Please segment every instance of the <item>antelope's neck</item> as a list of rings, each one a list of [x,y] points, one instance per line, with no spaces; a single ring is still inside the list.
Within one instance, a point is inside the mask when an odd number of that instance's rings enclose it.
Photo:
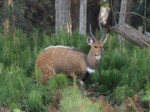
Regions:
[[[96,67],[97,67],[99,63],[99,59],[96,59],[95,55],[91,49],[90,50],[86,58],[87,64],[87,66],[91,68],[92,69],[96,69]]]

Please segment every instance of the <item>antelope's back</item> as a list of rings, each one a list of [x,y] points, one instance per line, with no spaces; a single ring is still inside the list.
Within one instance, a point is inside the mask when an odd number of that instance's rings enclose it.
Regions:
[[[81,68],[82,68],[86,69],[87,68],[83,66],[86,66],[85,58],[85,54],[76,50],[75,50],[72,48],[60,46],[52,46],[47,48],[46,48],[44,52],[37,58],[36,63],[37,67],[43,72],[47,72],[51,70],[53,70],[53,74],[58,73],[65,73],[67,74],[74,73],[78,72],[78,74],[82,73]],[[52,73],[51,71],[50,73]]]

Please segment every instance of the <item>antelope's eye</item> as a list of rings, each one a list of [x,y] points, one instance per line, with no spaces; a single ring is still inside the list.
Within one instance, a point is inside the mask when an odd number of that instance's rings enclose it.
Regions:
[[[99,47],[95,46],[93,47],[97,48]]]

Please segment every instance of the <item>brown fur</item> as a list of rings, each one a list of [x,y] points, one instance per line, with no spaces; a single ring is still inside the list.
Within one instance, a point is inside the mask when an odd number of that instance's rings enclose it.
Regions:
[[[70,75],[73,73],[83,75],[82,77],[84,77],[84,75],[86,72],[86,64],[84,60],[82,60],[86,57],[85,56],[83,53],[76,51],[73,50],[69,48],[50,48],[48,49],[40,55],[36,61],[37,67],[40,68],[43,74],[42,77],[42,81],[47,82],[48,80],[48,78],[50,78],[55,74],[63,72],[64,73]],[[75,60],[77,59],[79,63],[74,62],[74,60]],[[81,68],[83,69],[80,69]]]
[[[98,56],[102,54],[101,50],[103,46],[103,42],[99,41],[93,42],[95,41],[91,40],[90,41],[91,48],[87,56],[86,54],[85,54],[79,51],[75,50],[74,49],[61,46],[55,46],[47,48],[37,59],[36,62],[37,67],[41,70],[42,74],[42,82],[47,83],[48,79],[52,77],[54,75],[58,73],[64,73],[68,75],[70,75],[75,74],[79,76],[79,78],[83,79],[85,76],[88,67],[92,69],[94,69],[98,66],[99,60],[94,58],[96,57],[94,56]]]

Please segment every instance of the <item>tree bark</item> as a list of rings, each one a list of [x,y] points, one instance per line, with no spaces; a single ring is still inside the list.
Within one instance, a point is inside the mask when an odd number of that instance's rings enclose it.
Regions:
[[[126,12],[127,10],[126,18],[125,22],[128,24],[132,25],[132,14],[128,12],[132,12],[133,6],[133,2],[135,1],[131,0],[127,0],[127,8]]]
[[[86,35],[86,26],[87,20],[86,22],[87,14],[87,0],[80,0],[80,17],[79,22],[80,20],[79,25],[79,33],[85,35]]]
[[[119,24],[124,23],[125,23],[126,13],[127,0],[122,0],[121,2],[121,6],[119,16]]]
[[[132,43],[138,46],[144,48],[142,47],[146,47],[150,46],[150,38],[137,30],[131,26],[127,24],[119,24],[115,26],[110,29],[114,31],[117,33],[118,33],[127,40]]]
[[[4,0],[3,5],[3,23],[2,21],[3,31],[4,35],[7,35],[9,32],[10,23],[9,16],[10,12],[10,8],[13,2],[12,0]]]
[[[119,16],[119,22],[117,23],[122,24],[123,23],[124,25],[126,18],[126,10],[127,4],[127,0],[122,0],[121,3],[120,11]],[[122,36],[118,35],[119,39],[120,46],[122,46],[124,43],[124,39],[120,37]]]
[[[108,24],[111,24],[111,26],[116,25],[114,24],[118,23],[119,17],[119,13],[118,13],[120,10],[120,6],[121,0],[109,0],[110,12],[108,20]]]
[[[72,24],[71,26],[71,22],[70,7],[70,0],[55,0],[55,12],[56,10],[55,15],[55,31],[58,32],[60,30],[64,29],[65,30],[69,33],[71,33],[72,29],[71,31]]]
[[[88,0],[87,3],[87,32],[89,32],[89,27],[91,23],[92,31],[94,34],[98,28],[99,29],[98,21],[100,9],[100,0]]]
[[[80,5],[80,1],[78,0],[71,0],[71,17],[72,25],[72,29],[73,31],[79,29],[79,15]]]

